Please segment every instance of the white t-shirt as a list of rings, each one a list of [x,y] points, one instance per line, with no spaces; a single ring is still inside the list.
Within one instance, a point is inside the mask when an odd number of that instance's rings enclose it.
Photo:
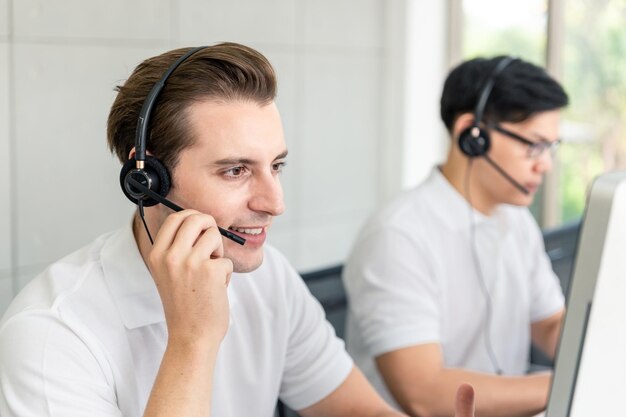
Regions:
[[[142,416],[166,347],[167,333],[162,306],[156,287],[138,251],[130,226],[99,238],[92,244],[52,265],[25,287],[12,303],[0,323],[0,416],[5,417],[34,417],[111,416],[137,417]],[[214,377],[211,415],[221,417],[272,416],[278,396],[293,409],[300,409],[318,402],[337,388],[347,376],[354,365],[331,326],[325,319],[323,309],[308,291],[300,277],[275,249],[267,247],[263,264],[253,273],[233,274],[229,288],[230,327],[219,351]]]
[[[473,210],[436,167],[424,183],[400,196],[365,225],[356,241],[345,267],[343,276],[350,306],[347,322],[347,347],[355,362],[384,397],[393,404],[393,400],[376,368],[374,357],[402,348],[427,343],[441,343],[446,368],[453,367],[493,373],[496,369],[489,355],[484,332],[489,331],[496,361],[505,375],[523,375],[528,369],[531,323],[547,318],[563,308],[564,300],[558,279],[553,272],[543,244],[541,232],[527,209],[501,205],[492,216],[487,217]],[[481,288],[481,276],[487,288],[492,307],[491,324],[487,330],[486,296]],[[475,228],[475,247],[480,267],[476,267],[471,244],[472,215]]]

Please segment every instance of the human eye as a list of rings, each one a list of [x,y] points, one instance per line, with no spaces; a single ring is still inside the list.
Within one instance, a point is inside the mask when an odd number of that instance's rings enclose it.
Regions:
[[[236,166],[226,169],[228,170],[223,171],[223,175],[228,178],[231,179],[237,179],[242,177],[247,173],[247,169],[245,166],[241,165],[242,166]]]
[[[554,146],[554,149],[556,149],[556,145],[553,145],[553,143],[546,141],[540,141],[532,144],[533,145],[529,145],[529,154],[533,157],[535,158],[541,156],[546,150],[550,150],[551,154]]]
[[[273,172],[278,173],[282,173],[282,172],[284,168],[287,164],[286,161],[277,161],[272,164],[272,168]]]

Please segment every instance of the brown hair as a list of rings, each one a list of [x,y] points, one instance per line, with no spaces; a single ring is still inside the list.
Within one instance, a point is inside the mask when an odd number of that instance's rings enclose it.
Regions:
[[[146,146],[147,150],[162,161],[170,171],[175,168],[180,152],[193,144],[194,140],[187,121],[187,109],[194,102],[205,100],[214,100],[220,102],[228,102],[238,100],[253,101],[263,105],[270,103],[276,97],[276,79],[274,70],[268,60],[256,50],[236,43],[222,43],[202,49],[185,60],[172,74],[168,79],[158,98],[151,116]],[[149,92],[160,79],[174,61],[192,48],[180,48],[148,59],[139,64],[124,84],[115,88],[118,93],[109,113],[107,128],[108,147],[123,163],[127,161],[129,153],[135,144],[135,132],[141,107]]]

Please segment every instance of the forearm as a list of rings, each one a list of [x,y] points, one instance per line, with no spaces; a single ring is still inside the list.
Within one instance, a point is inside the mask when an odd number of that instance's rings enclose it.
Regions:
[[[169,343],[163,358],[145,410],[144,417],[157,417],[178,415],[192,417],[206,417],[210,415],[213,373],[219,345],[207,346],[199,345],[195,346]]]
[[[458,386],[463,383],[468,383],[474,387],[476,394],[476,414],[482,417],[512,417],[533,416],[545,408],[550,381],[550,374],[545,373],[519,377],[498,376],[456,369],[443,369],[436,374],[428,377],[420,376],[421,384],[415,384],[409,394],[411,398],[404,401],[403,407],[413,416],[454,416],[454,398]]]
[[[564,309],[549,317],[539,322],[533,323],[531,327],[532,341],[542,352],[552,359],[555,357],[561,330],[565,310]]]

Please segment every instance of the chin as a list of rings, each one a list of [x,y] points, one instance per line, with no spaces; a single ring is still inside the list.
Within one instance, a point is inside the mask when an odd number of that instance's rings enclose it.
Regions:
[[[263,261],[263,255],[261,252],[260,256],[236,257],[232,257],[230,258],[233,263],[233,271],[236,273],[248,273],[253,271],[259,268]]]
[[[530,194],[532,195],[523,195],[519,197],[512,199],[508,202],[508,204],[522,207],[526,207],[530,206],[533,202],[534,198],[534,194]]]

